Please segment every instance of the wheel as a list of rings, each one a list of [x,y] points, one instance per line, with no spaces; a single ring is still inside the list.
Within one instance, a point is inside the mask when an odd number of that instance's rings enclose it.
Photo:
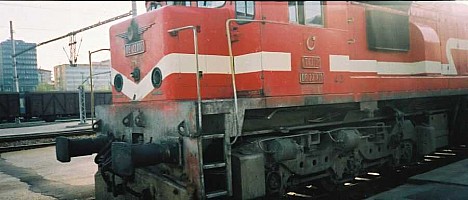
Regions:
[[[400,152],[401,150],[400,159],[400,164],[407,164],[411,163],[414,159],[414,149],[412,143],[407,141],[403,141],[400,145]]]
[[[44,116],[46,117],[42,117],[45,122],[54,122],[56,120],[56,116]]]

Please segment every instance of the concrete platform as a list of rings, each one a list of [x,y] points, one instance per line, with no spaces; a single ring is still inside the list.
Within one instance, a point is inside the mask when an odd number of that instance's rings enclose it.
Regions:
[[[413,200],[417,199],[426,200],[446,199],[455,200],[464,200],[468,199],[468,158],[437,169],[421,174],[412,177],[408,179],[408,183],[386,192],[381,193],[367,199],[378,200],[410,199]]]
[[[0,199],[36,199],[40,200],[59,199],[83,199],[85,200],[94,199],[94,174],[97,170],[97,166],[94,162],[94,155],[72,158],[71,163],[61,163],[56,160],[55,155],[55,147],[47,147],[36,149],[5,153],[0,154]]]

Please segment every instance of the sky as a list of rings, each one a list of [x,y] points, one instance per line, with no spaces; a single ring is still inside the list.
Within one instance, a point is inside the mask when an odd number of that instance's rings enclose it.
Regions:
[[[13,21],[14,39],[32,43],[41,43],[56,38],[97,23],[129,12],[132,7],[132,1],[23,1],[0,1],[0,42],[10,39],[10,26],[9,21]],[[124,21],[131,18],[130,16],[88,30],[80,33],[76,34],[77,48],[81,45],[78,55],[77,64],[89,64],[88,51],[93,51],[104,48],[109,48],[109,29],[111,25]],[[53,71],[54,66],[62,64],[69,64],[67,54],[69,55],[69,37],[37,47],[37,56],[38,68],[49,70]],[[92,61],[99,61],[110,59],[110,51],[102,51],[97,53],[92,53]],[[146,12],[144,1],[137,1],[137,13],[142,14]]]

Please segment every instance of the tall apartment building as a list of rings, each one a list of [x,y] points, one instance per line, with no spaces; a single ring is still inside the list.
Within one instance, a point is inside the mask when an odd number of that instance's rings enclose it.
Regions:
[[[16,62],[19,86],[19,92],[28,91],[35,91],[38,84],[37,57],[36,49],[32,49],[16,57]],[[13,65],[12,60],[12,40],[7,40],[0,43],[0,91],[15,91],[16,86],[13,79],[14,73]],[[16,53],[17,53],[32,47],[36,45],[33,43],[28,43],[21,40],[14,40]]]
[[[85,85],[84,86],[85,90],[90,90],[89,74],[90,76],[89,64],[77,64],[77,67],[72,67],[68,64],[63,64],[54,67],[54,77],[55,89],[63,91],[76,91],[81,84]],[[110,91],[111,89],[110,60],[106,60],[101,62],[92,62],[93,72],[93,83],[95,91]]]

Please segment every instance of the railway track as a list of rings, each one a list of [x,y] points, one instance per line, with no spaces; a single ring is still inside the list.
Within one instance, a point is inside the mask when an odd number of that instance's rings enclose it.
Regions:
[[[310,185],[290,191],[285,197],[285,199],[307,199],[322,200],[329,199],[350,200],[371,198],[373,196],[392,189],[407,183],[411,183],[410,177],[430,171],[458,161],[468,158],[468,146],[462,145],[456,147],[441,149],[429,155],[424,156],[423,160],[399,167],[387,172],[375,171],[370,171],[366,174],[357,177],[352,181],[347,182],[342,185],[337,187],[335,191],[331,192],[326,191],[318,185]]]
[[[18,123],[0,123],[0,129],[18,128],[29,127],[46,125],[57,124],[67,122],[78,122],[81,120],[77,119],[60,119],[62,120],[57,120],[54,122],[47,122],[40,120],[34,120]]]
[[[55,145],[55,138],[61,136],[66,136],[70,138],[77,137],[88,137],[95,134],[91,127],[86,129],[72,130],[63,131],[45,132],[28,134],[6,135],[0,136],[0,153],[29,149]]]

